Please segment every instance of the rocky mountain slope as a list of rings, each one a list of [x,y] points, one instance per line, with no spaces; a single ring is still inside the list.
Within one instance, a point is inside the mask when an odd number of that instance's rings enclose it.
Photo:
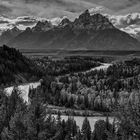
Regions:
[[[17,27],[13,27],[15,28],[9,29],[7,30],[2,33],[0,37],[0,45],[6,44],[8,42],[13,39],[23,31],[19,30]]]

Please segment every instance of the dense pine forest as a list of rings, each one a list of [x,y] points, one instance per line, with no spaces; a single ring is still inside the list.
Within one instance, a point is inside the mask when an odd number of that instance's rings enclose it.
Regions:
[[[41,74],[40,70],[38,69],[34,63],[25,57],[17,50],[13,48],[10,48],[5,45],[2,47],[0,47],[0,80],[0,85],[3,86],[7,86],[11,84],[11,85],[16,83],[17,84],[30,81],[37,80]]]
[[[72,115],[69,116],[67,121],[61,119],[61,112],[58,112],[57,117],[53,117],[51,114],[46,112],[47,105],[42,97],[38,91],[31,100],[29,105],[23,102],[23,99],[19,97],[18,91],[14,90],[11,96],[7,97],[3,92],[1,92],[0,101],[0,139],[3,140],[126,140],[130,139],[139,140],[140,138],[139,119],[139,113],[140,115],[139,109],[140,103],[128,103],[123,106],[119,107],[117,113],[116,111],[115,117],[113,123],[109,123],[109,119],[106,115],[106,121],[100,120],[95,123],[94,129],[92,132],[88,117],[87,119],[86,115],[81,129],[78,127]],[[140,98],[136,99],[139,100]]]
[[[140,109],[139,111],[140,103],[140,58],[129,57],[123,60],[110,57],[72,56],[59,59],[54,59],[47,57],[34,57],[28,58],[22,55],[18,50],[4,46],[0,48],[0,73],[1,77],[0,106],[0,140],[130,140],[140,140]],[[5,85],[9,86],[17,84],[26,83],[32,81],[39,81],[40,78],[41,85],[35,89],[29,89],[29,102],[24,102],[22,96],[19,96],[23,93],[16,88],[15,87],[10,97],[2,90]],[[94,114],[96,111],[106,117],[106,120],[99,120],[95,123],[94,130],[91,129],[91,124],[89,122],[88,117]],[[74,119],[76,115],[84,116],[84,120],[81,129],[76,123]],[[94,69],[95,67],[99,67],[105,63],[111,63],[107,69]],[[69,120],[63,120],[61,115],[67,115]],[[108,121],[110,116],[114,118],[113,122]],[[58,107],[63,108],[63,110],[53,109]],[[84,109],[84,112],[80,111]],[[81,113],[77,113],[78,110]],[[53,115],[57,115],[57,118]],[[72,111],[67,111],[69,109]]]

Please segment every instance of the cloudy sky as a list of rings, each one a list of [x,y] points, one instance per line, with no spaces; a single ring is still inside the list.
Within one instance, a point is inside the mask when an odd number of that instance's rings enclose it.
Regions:
[[[136,25],[139,29],[138,25],[140,25],[140,13],[139,15],[140,9],[140,0],[0,0],[0,27],[1,31],[3,29],[12,28],[13,26],[17,26],[21,28],[24,28],[28,26],[33,26],[36,22],[40,20],[51,19],[55,23],[59,23],[62,17],[66,16],[71,19],[73,19],[79,15],[82,12],[87,9],[91,9],[92,8],[91,12],[98,11],[102,11],[102,13],[105,13],[113,16],[110,16],[112,22],[121,28],[128,30],[129,30],[130,26],[133,29]],[[131,15],[128,14],[130,13]]]
[[[82,11],[86,9],[93,8],[99,6],[103,6],[110,12],[117,14],[123,14],[128,12],[136,12],[140,11],[140,0],[0,0],[0,15],[1,15],[14,18],[20,16],[27,16],[31,15],[35,16],[51,18],[59,16],[63,16],[66,15],[70,17],[73,17]]]

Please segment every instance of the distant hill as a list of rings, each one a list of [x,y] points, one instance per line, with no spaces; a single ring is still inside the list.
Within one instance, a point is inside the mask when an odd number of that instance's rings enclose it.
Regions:
[[[5,46],[0,47],[0,85],[6,85],[13,84],[24,83],[30,80],[36,79],[38,74],[39,74],[39,70],[33,62],[32,62],[27,58],[22,55],[19,51],[13,48],[10,48],[4,45]]]
[[[39,22],[33,29],[27,28],[26,30],[15,37],[7,43],[10,46],[20,49],[55,49],[74,50],[78,49],[89,50],[140,50],[140,43],[139,41],[128,34],[114,27],[112,23],[107,18],[100,14],[98,14],[90,15],[89,11],[87,10],[79,16],[80,17],[76,19],[72,22],[68,20],[70,19],[63,19],[62,21],[57,27],[53,26],[48,22],[43,23]]]

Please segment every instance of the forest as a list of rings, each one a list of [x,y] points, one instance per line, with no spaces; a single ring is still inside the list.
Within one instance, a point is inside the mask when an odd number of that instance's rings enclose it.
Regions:
[[[101,65],[99,62],[103,62],[106,60],[99,58],[86,57],[78,56],[72,56],[68,57],[64,57],[63,59],[58,59],[54,60],[50,58],[46,57],[36,58],[38,57],[32,58],[32,62],[33,60],[35,64],[39,67],[41,67],[45,73],[45,75],[49,75],[54,76],[64,75],[66,74],[80,72],[85,71],[90,69]]]
[[[4,45],[1,47],[0,48],[0,81],[0,86],[3,87],[11,85],[23,83],[36,80],[39,79],[42,74],[42,73],[39,69],[34,63],[34,62],[24,56],[17,50],[13,48],[9,48],[8,46]]]
[[[85,72],[75,72],[77,73],[71,72],[70,74],[66,74],[57,76],[53,76],[49,75],[50,76],[43,77],[42,86],[38,88],[36,92],[40,92],[40,95],[43,97],[44,101],[51,105],[58,106],[75,109],[81,110],[90,110],[107,113],[106,112],[110,113],[114,112],[114,109],[125,104],[126,103],[131,102],[129,103],[137,102],[137,98],[134,97],[140,96],[139,95],[140,75],[140,68],[139,59],[137,58],[132,58],[134,59],[127,60],[123,62],[117,62],[112,65],[105,71],[101,69],[102,70],[97,70]],[[29,93],[29,97],[31,98],[35,95],[36,90],[30,90]],[[57,65],[60,63],[56,63]],[[62,66],[65,67],[65,65]]]
[[[140,66],[140,58],[133,57],[122,60],[109,57],[73,56],[58,59],[52,59],[48,57],[34,57],[28,58],[22,55],[18,50],[4,46],[0,48],[0,73],[1,77],[0,104],[0,140],[140,140]],[[10,97],[3,90],[3,86],[7,85],[8,86],[26,82],[35,81],[40,80],[42,85],[35,89],[29,89],[29,103],[27,104],[20,96],[22,93],[15,87]],[[89,115],[88,110],[90,111],[99,112],[105,116],[107,120],[100,120],[95,123],[94,130],[92,130],[88,118]],[[59,107],[69,108],[73,112],[63,112],[64,113],[69,116],[67,121],[62,119],[62,112],[59,110],[55,112],[49,110],[48,105]],[[85,118],[80,129],[73,117],[78,114],[72,110],[85,110],[84,116]],[[91,70],[91,69],[102,65],[104,63],[112,63],[106,70]],[[111,115],[115,119],[112,123],[108,120]],[[58,117],[54,117],[54,112],[57,116]],[[24,78],[25,80],[20,80]]]
[[[73,117],[70,114],[67,121],[61,119],[61,112],[58,112],[57,117],[53,117],[52,113],[47,113],[46,110],[47,105],[42,97],[39,92],[36,92],[31,100],[28,106],[19,96],[20,93],[15,89],[10,96],[6,96],[5,93],[1,92],[0,97],[0,139],[3,140],[129,140],[127,139],[140,140],[140,126],[139,122],[140,118],[140,113],[139,106],[140,108],[140,103],[128,103],[124,106],[120,106],[116,112],[115,117],[113,123],[110,123],[109,120],[108,115],[106,116],[106,120],[100,120],[95,123],[94,129],[92,132],[88,118],[85,115],[81,130],[77,125]],[[136,99],[140,101],[140,98]]]
[[[139,134],[140,136],[140,132],[139,130],[140,126],[139,122],[140,118],[139,110],[140,104],[140,90],[139,92],[140,86],[140,58],[129,58],[123,61],[114,61],[110,67],[106,71],[102,70],[98,70],[85,72],[79,71],[81,72],[73,72],[73,71],[68,74],[60,75],[55,77],[51,76],[43,77],[42,85],[38,89],[29,91],[29,96],[32,101],[36,93],[39,93],[39,96],[43,99],[42,102],[49,105],[60,106],[73,109],[81,110],[91,110],[95,111],[100,112],[107,116],[114,115],[117,121],[114,120],[113,124],[108,124],[108,121],[97,121],[95,125],[95,130],[91,133],[90,138],[81,137],[82,140],[86,140],[91,139],[96,140],[124,140],[133,139],[135,140],[140,139]],[[108,131],[108,126],[106,129],[106,124],[110,126],[111,130]],[[65,112],[67,115],[71,115],[71,113]],[[72,112],[73,115],[78,115],[74,112]],[[85,116],[90,114],[86,112]],[[81,136],[83,133],[81,129]],[[96,138],[96,134],[99,135]],[[54,113],[60,113],[59,112]]]

